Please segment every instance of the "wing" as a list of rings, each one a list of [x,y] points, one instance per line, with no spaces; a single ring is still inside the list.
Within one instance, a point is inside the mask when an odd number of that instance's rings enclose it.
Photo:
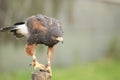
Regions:
[[[40,16],[35,15],[30,17],[26,20],[26,24],[28,28],[28,30],[30,34],[27,40],[28,43],[30,44],[37,43],[41,42],[42,39],[41,38],[45,36],[43,35],[45,35],[47,31],[47,27],[45,25],[46,21],[45,21],[43,16],[42,15]]]
[[[58,30],[62,31],[61,25],[59,20],[57,20],[57,19],[45,16],[45,15],[38,14],[33,16],[32,16],[27,19],[27,23],[28,29],[29,27],[32,31],[33,32],[38,33],[36,32],[43,31],[44,33],[45,30],[55,28],[60,29]]]
[[[37,34],[41,32],[43,32],[47,29],[42,23],[40,20],[38,20],[36,16],[32,16],[28,18],[26,22],[26,24],[29,30],[30,34]]]

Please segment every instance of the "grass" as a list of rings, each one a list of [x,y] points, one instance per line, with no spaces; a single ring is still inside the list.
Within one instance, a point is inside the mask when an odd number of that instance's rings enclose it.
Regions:
[[[112,61],[103,61],[99,62],[92,63],[86,64],[84,64],[77,66],[66,68],[56,68],[58,69],[53,68],[53,76],[51,80],[120,80],[120,62]],[[31,80],[31,71],[29,70],[23,71],[25,70],[20,70],[22,71],[5,72],[0,74],[0,80]]]

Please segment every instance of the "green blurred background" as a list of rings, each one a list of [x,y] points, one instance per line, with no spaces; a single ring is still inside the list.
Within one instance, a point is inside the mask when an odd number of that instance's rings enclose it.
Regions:
[[[64,44],[60,44],[56,45],[54,54],[52,60],[52,65],[53,75],[52,80],[120,80],[120,25],[120,0],[0,0],[0,27],[3,27],[10,26],[17,22],[22,21],[23,21],[28,17],[35,14],[44,14],[48,16],[54,17],[60,20],[62,24],[62,26],[64,30]],[[33,70],[32,69],[29,65],[31,63],[32,59],[32,58],[26,55],[24,51],[25,39],[20,39],[16,40],[10,33],[0,33],[0,80],[31,80],[31,74]],[[45,64],[46,62],[47,64],[47,57],[46,55],[47,47],[43,45],[41,45],[37,47],[37,57],[41,63]]]

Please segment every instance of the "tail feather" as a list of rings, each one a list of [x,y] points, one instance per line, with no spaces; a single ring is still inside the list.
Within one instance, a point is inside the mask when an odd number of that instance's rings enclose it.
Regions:
[[[16,27],[6,27],[4,28],[0,28],[0,32],[10,31],[11,30],[15,28]]]
[[[28,30],[27,26],[22,22],[20,23],[18,23],[14,24],[14,26],[2,28],[0,28],[0,32],[6,32],[7,31],[13,33],[13,35],[17,37],[17,38],[26,37],[27,37],[29,33]]]
[[[16,32],[18,31],[17,27],[6,27],[4,28],[0,28],[0,32],[4,32],[8,31],[12,33],[14,33],[12,34],[18,38],[25,37],[21,34]]]
[[[17,33],[17,29],[9,31],[14,34],[13,35],[17,37],[18,38],[24,37],[25,36],[19,33]]]

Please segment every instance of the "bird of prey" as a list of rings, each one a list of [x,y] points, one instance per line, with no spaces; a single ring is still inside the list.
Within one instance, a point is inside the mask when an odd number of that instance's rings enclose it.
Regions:
[[[40,70],[44,70],[48,71],[52,76],[51,66],[50,61],[51,63],[51,59],[54,49],[54,45],[55,45],[59,42],[63,42],[63,31],[60,23],[59,20],[58,20],[54,18],[49,17],[41,14],[36,14],[38,15],[35,15],[28,17],[25,21],[17,23],[16,22],[13,26],[9,27],[1,28],[0,31],[1,32],[9,31],[13,33],[13,35],[17,37],[18,38],[20,38],[25,37],[27,42],[26,46],[25,47],[25,53],[26,51],[27,55],[32,56],[33,60],[31,65],[35,68],[34,69],[40,68]],[[35,57],[36,46],[39,44],[43,44],[47,46],[48,46],[47,56],[48,60],[47,64],[46,65],[45,67],[42,63],[41,65],[37,60],[36,55]]]

